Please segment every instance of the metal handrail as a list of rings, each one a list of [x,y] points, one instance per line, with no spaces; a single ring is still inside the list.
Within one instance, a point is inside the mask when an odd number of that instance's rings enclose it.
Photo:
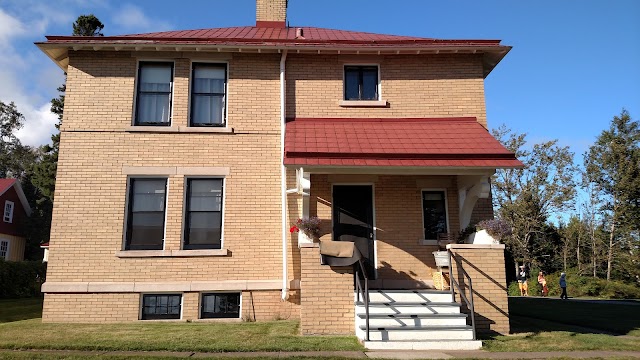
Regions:
[[[455,302],[455,293],[454,284],[460,294],[460,298],[465,301],[467,306],[470,311],[471,319],[471,323],[473,335],[473,340],[476,340],[475,313],[473,299],[473,290],[471,277],[469,275],[464,269],[461,264],[459,259],[454,255],[450,249],[447,249],[448,254],[449,258],[449,266],[450,288],[452,296],[453,301]],[[470,296],[470,301],[464,294],[455,278],[453,273],[452,258],[455,260],[457,265],[458,265],[462,275],[465,277],[467,282]]]
[[[370,334],[369,325],[369,291],[368,276],[362,260],[360,258],[357,262],[362,272],[364,280],[364,290],[361,283],[359,275],[358,266],[354,265],[354,274],[356,286],[357,294],[357,302],[361,301],[360,300],[360,296],[362,295],[363,302],[365,306],[365,329],[366,331],[365,340],[369,342],[369,332]]]

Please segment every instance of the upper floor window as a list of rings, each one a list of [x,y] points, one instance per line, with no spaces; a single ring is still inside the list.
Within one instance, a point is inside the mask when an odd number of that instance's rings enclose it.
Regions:
[[[185,222],[185,239],[184,249],[221,249],[223,186],[223,179],[218,178],[214,179],[187,179],[186,217]]]
[[[379,100],[379,66],[345,66],[344,71],[344,100]]]
[[[165,217],[165,211],[167,180],[166,178],[135,178],[130,180],[129,204],[127,222],[126,245],[126,250],[162,250],[163,248]]]
[[[6,200],[5,203],[3,215],[3,221],[8,223],[12,223],[14,210],[14,202]]]
[[[167,62],[140,62],[139,65],[137,87],[135,125],[160,126],[169,126],[171,118],[172,85],[173,83],[173,63]]]
[[[227,68],[225,64],[194,63],[192,73],[191,106],[191,113],[190,126],[224,126],[226,114],[226,94]]]
[[[446,202],[446,195],[445,191],[422,191],[423,220],[424,222],[424,235],[426,240],[437,240],[440,233],[448,233]]]

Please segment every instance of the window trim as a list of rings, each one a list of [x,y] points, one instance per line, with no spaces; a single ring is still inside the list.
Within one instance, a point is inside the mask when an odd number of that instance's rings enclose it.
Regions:
[[[188,107],[187,128],[206,129],[228,129],[229,88],[230,61],[202,60],[191,60],[190,64],[189,87],[189,96]],[[193,125],[192,122],[193,94],[194,64],[223,65],[225,66],[225,92],[224,99],[225,97],[224,122],[220,125],[213,125],[209,126],[205,125]]]
[[[371,102],[372,104],[382,106],[383,102],[386,107],[386,101],[382,100],[383,99],[381,82],[381,67],[380,63],[344,63],[342,71],[343,81],[343,95],[341,101],[341,105],[344,106],[352,102],[360,102],[359,106],[364,106],[361,102]],[[378,71],[377,76],[377,98],[372,100],[362,100],[364,99],[348,100],[346,98],[346,67],[372,67],[376,66]]]
[[[15,203],[13,202],[14,201],[6,200],[4,204],[3,211],[3,222],[8,223],[13,223],[13,220],[15,208]],[[10,207],[8,218],[6,214],[7,206],[11,206]]]
[[[432,241],[433,240],[439,240],[437,239],[426,239],[425,235],[424,220],[425,222],[424,213],[424,192],[432,192],[439,191],[444,193],[445,211],[445,215],[446,227],[447,233],[450,233],[449,209],[448,198],[448,193],[446,188],[422,188],[420,191],[420,205],[421,209],[423,230],[422,231],[422,240]]]
[[[3,258],[7,262],[10,255],[11,245],[11,240],[9,239],[0,239],[0,247],[2,242],[6,242],[7,243],[7,247],[5,256],[4,257],[0,256],[0,258]]]
[[[182,230],[181,245],[181,250],[198,251],[225,250],[224,243],[224,236],[226,205],[226,192],[227,180],[226,176],[191,175],[184,177],[183,192]],[[209,179],[222,179],[222,203],[221,210],[220,249],[189,249],[185,248],[187,236],[187,232],[188,194],[188,182],[193,179],[200,179],[204,180]]]
[[[242,313],[243,309],[242,305],[243,301],[243,295],[242,291],[207,291],[205,292],[201,292],[199,297],[198,318],[202,320],[215,320],[242,319]],[[209,295],[217,295],[219,294],[238,294],[239,298],[238,317],[204,317],[204,296]]]
[[[170,182],[169,176],[157,176],[138,175],[134,176],[128,176],[126,186],[125,211],[123,240],[122,251],[164,251],[166,244],[166,228],[168,212],[168,205]],[[146,179],[150,180],[165,179],[165,196],[164,205],[163,230],[162,249],[130,249],[129,238],[129,230],[132,213],[132,209],[133,201],[132,203],[133,180],[144,180]]]
[[[159,127],[163,128],[172,126],[173,119],[175,88],[175,61],[166,59],[138,59],[136,65],[136,74],[134,92],[134,102],[132,122],[132,127]],[[145,63],[171,64],[170,100],[169,109],[169,120],[166,124],[154,123],[138,123],[138,113],[139,107],[138,96],[139,94],[141,81],[140,80],[141,64]]]
[[[182,320],[183,316],[184,304],[184,294],[175,292],[158,292],[148,293],[140,293],[139,300],[139,313],[138,320],[143,321],[175,321]],[[155,319],[144,319],[144,296],[180,296],[180,309],[178,318],[169,318],[161,319],[163,318]]]

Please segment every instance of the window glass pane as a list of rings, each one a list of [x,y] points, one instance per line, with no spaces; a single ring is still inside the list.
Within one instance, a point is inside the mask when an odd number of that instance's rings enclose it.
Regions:
[[[221,213],[219,212],[214,213],[204,212],[197,212],[195,213],[190,213],[189,218],[188,241],[189,245],[207,244],[211,245],[210,248],[221,248]]]
[[[132,180],[133,192],[133,204],[132,208],[134,212],[164,211],[165,206],[164,202],[166,185],[166,180],[162,179],[152,180]]]
[[[200,93],[225,93],[225,83],[226,71],[224,67],[216,66],[206,66],[198,65],[194,70],[194,79],[193,92]]]
[[[131,217],[129,247],[144,246],[152,246],[156,249],[162,249],[163,244],[162,243],[164,236],[164,213],[134,213]]]
[[[223,124],[224,120],[224,96],[218,95],[210,96],[212,95],[193,95],[193,106],[191,110],[192,114],[192,124],[211,125]]]
[[[179,295],[143,295],[142,320],[155,319],[180,319],[181,296]]]
[[[165,92],[171,92],[171,75],[172,69],[170,65],[164,64],[147,64],[140,64],[140,91]]]
[[[140,93],[138,96],[138,112],[137,123],[168,123],[170,114],[170,94],[152,94]]]
[[[222,179],[209,179],[205,180],[190,180],[190,192],[189,211],[221,211],[222,207]]]
[[[377,93],[378,77],[377,68],[368,68],[363,70],[362,98],[362,100],[377,100]]]
[[[238,318],[240,314],[240,294],[236,293],[218,293],[214,294],[203,294],[202,299],[202,309],[201,318]]]
[[[360,95],[359,94],[359,70],[352,68],[345,68],[345,100],[359,100]]]
[[[423,192],[423,205],[424,217],[425,239],[437,239],[438,233],[447,233],[446,214],[446,208],[444,196],[444,192]]]

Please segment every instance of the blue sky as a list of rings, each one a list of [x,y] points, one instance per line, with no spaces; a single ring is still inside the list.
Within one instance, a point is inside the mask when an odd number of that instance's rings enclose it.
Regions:
[[[504,44],[513,46],[512,50],[486,80],[486,96],[489,126],[496,127],[503,123],[519,132],[528,132],[531,141],[558,139],[580,156],[624,106],[634,118],[640,120],[640,0],[525,1],[498,0],[438,1],[408,0],[385,1],[379,0],[289,0],[289,20],[292,26],[313,26],[360,31],[441,38],[473,38],[502,39]],[[70,35],[72,23],[78,15],[93,13],[105,24],[104,34],[109,35],[167,30],[250,25],[255,21],[255,0],[194,0],[177,2],[164,0],[112,1],[67,0],[49,1],[23,0],[0,0],[0,49],[5,56],[0,61],[0,101],[15,101],[28,120],[20,135],[24,142],[33,146],[48,141],[56,119],[48,111],[48,101],[56,95],[55,88],[64,81],[62,71],[34,46],[32,42],[44,40],[44,35]]]

